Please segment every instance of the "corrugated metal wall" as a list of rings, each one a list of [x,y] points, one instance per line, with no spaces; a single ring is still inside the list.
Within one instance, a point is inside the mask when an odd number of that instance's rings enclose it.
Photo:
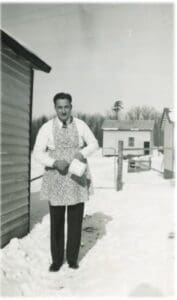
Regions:
[[[1,55],[1,78],[2,86],[1,126],[1,136],[2,134],[1,143],[1,163],[2,161],[1,172],[2,187],[1,194],[1,247],[8,243],[11,238],[15,236],[20,237],[25,235],[29,229],[29,156],[29,144],[30,138],[29,134],[30,124],[30,112],[31,82],[31,68],[27,61],[23,60],[22,57],[18,56],[10,49],[2,44]]]

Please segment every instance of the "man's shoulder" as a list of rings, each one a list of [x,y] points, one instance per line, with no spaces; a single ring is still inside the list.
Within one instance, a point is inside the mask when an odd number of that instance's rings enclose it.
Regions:
[[[77,122],[75,123],[81,126],[85,126],[86,124],[83,120],[76,117],[74,117],[74,121]]]
[[[42,130],[46,130],[51,129],[52,124],[53,122],[53,118],[49,120],[44,123],[40,128]]]

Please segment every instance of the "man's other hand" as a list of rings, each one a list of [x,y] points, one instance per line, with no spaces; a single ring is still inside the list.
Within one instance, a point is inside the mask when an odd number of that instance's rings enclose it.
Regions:
[[[74,157],[74,158],[79,160],[80,161],[84,163],[86,163],[86,159],[81,152],[77,152]]]

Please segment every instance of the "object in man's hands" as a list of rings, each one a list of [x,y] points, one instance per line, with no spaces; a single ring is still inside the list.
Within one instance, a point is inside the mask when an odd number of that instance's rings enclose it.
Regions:
[[[84,173],[86,169],[86,163],[84,163],[78,160],[79,159],[74,159],[71,163],[69,167],[69,170],[68,170],[71,174],[78,175],[76,176],[81,177]]]

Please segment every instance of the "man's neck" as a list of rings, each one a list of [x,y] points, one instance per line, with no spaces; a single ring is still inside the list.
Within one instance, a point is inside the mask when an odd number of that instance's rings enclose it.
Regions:
[[[61,120],[58,116],[58,119],[60,122],[68,125],[69,124],[73,121],[73,116],[71,116],[66,120]]]

